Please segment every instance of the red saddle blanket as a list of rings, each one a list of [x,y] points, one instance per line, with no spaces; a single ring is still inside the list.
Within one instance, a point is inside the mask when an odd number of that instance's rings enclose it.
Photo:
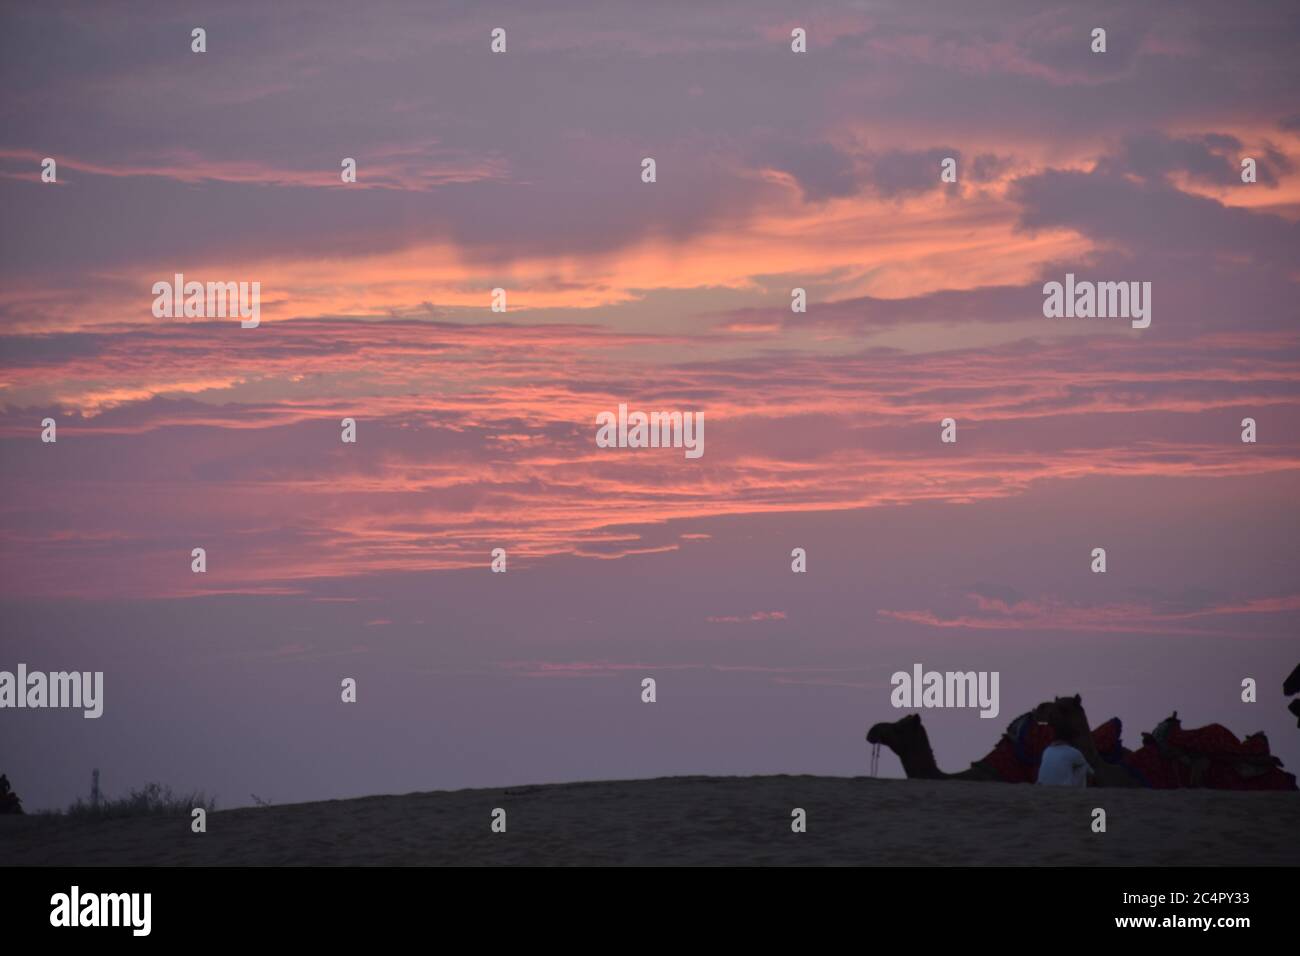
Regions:
[[[1046,725],[1035,722],[1027,713],[1013,721],[994,749],[981,762],[992,769],[1006,782],[1036,782],[1039,764],[1043,752],[1053,739],[1052,730]],[[1122,757],[1121,737],[1122,723],[1118,718],[1112,718],[1092,730],[1093,742],[1100,756],[1115,763]]]
[[[1114,717],[1092,730],[1093,743],[1102,759],[1125,768],[1142,786],[1158,789],[1197,787],[1240,790],[1297,790],[1296,777],[1282,769],[1278,760],[1270,755],[1267,738],[1260,732],[1241,740],[1219,723],[1185,731],[1175,716],[1161,723],[1152,734],[1143,734],[1143,746],[1135,751],[1124,750],[1121,739],[1122,722]],[[1052,740],[1052,730],[1027,714],[1013,721],[994,749],[981,762],[1007,782],[1035,783],[1042,754]]]
[[[1296,777],[1282,769],[1278,759],[1270,755],[1268,740],[1262,732],[1241,740],[1220,723],[1192,729],[1183,729],[1175,716],[1161,723],[1152,734],[1143,734],[1143,747],[1123,755],[1122,765],[1146,786],[1159,789],[1194,787],[1239,790],[1297,790]]]

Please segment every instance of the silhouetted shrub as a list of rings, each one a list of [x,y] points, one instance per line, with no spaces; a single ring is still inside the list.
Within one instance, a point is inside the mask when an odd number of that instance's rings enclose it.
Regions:
[[[0,814],[22,814],[23,812],[20,798],[11,789],[7,776],[0,774]]]

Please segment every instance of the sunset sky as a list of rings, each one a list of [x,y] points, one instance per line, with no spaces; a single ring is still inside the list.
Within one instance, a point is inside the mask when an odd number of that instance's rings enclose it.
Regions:
[[[0,669],[104,670],[104,717],[26,710],[0,714],[0,766],[30,809],[62,805],[88,790],[92,766],[112,793],[154,780],[215,795],[220,807],[417,790],[684,773],[866,773],[868,724],[891,719],[889,675],[912,668],[1001,671],[1001,716],[983,721],[974,710],[924,712],[941,767],[958,771],[988,750],[1011,717],[1052,696],[1080,693],[1093,723],[1119,715],[1128,745],[1176,708],[1188,727],[1218,720],[1240,735],[1263,729],[1293,773],[1300,744],[1280,683],[1300,658],[1300,268],[1300,15],[1292,2],[612,2],[604,3],[49,3],[0,11]],[[706,454],[596,447],[595,416],[619,405],[705,413]],[[1043,318],[1043,284],[1065,278],[1152,283],[1152,321]],[[262,323],[153,317],[153,282],[260,281]],[[341,678],[358,680],[357,704],[339,702]],[[939,182],[942,158],[957,158],[958,183]],[[1259,680],[1259,703],[1240,702],[1244,677]],[[507,549],[509,572],[490,573],[492,549]],[[1092,28],[1107,29],[1107,53],[1089,52]],[[340,442],[341,418],[357,420],[357,444]],[[640,702],[644,676],[658,680],[658,703]],[[792,548],[808,550],[808,573],[791,573]],[[939,442],[944,417],[958,421],[957,444]],[[190,572],[193,547],[207,549],[207,574]],[[507,30],[507,53],[489,52],[492,28]],[[792,28],[807,29],[808,53],[790,51]],[[1107,549],[1107,574],[1090,573],[1094,547]],[[340,182],[342,158],[357,159],[357,183]],[[1241,442],[1242,418],[1258,421],[1258,443]],[[493,287],[508,290],[506,314],[489,309]],[[57,419],[58,443],[41,443],[43,418]],[[1258,182],[1241,182],[1241,158],[1256,159]],[[193,27],[207,30],[207,53],[190,52]],[[807,289],[807,313],[791,312],[792,288]],[[656,159],[657,183],[641,182],[642,158]],[[40,181],[44,157],[57,160],[57,183]]]

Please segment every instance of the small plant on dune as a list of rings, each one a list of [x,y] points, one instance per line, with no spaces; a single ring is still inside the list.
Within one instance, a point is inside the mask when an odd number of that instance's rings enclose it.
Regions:
[[[133,789],[127,796],[114,799],[102,798],[90,801],[79,798],[69,806],[64,815],[71,817],[90,818],[112,818],[157,815],[188,815],[196,808],[203,808],[209,812],[215,811],[215,801],[201,792],[178,795],[169,787],[152,781],[139,789]]]

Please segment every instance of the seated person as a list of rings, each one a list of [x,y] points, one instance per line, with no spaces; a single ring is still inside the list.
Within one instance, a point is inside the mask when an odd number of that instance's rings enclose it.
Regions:
[[[1043,750],[1036,783],[1046,785],[1083,787],[1087,785],[1087,777],[1094,772],[1083,754],[1069,743],[1070,728],[1066,722],[1058,716],[1050,722],[1055,739]]]

